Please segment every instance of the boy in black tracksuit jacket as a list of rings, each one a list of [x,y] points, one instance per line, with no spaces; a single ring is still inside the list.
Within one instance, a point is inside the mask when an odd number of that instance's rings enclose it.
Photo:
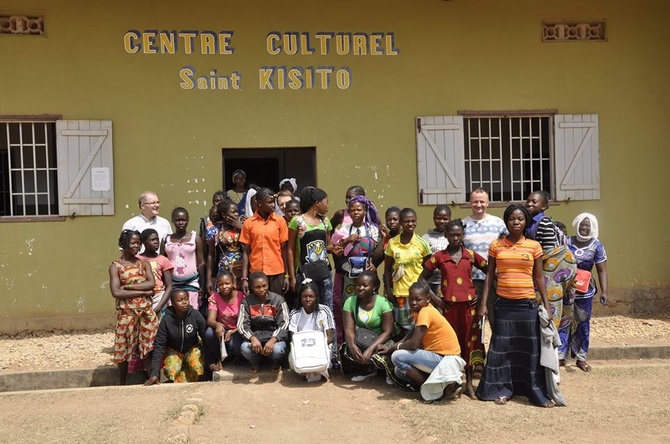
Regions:
[[[251,364],[250,369],[251,373],[258,373],[261,362],[261,357],[265,356],[271,358],[273,371],[278,371],[281,367],[282,362],[286,353],[286,342],[288,338],[289,313],[286,302],[282,296],[268,290],[269,284],[267,276],[261,272],[254,272],[249,277],[250,293],[242,302],[238,318],[238,332],[244,337],[244,341],[241,345],[241,353]]]
[[[164,375],[173,382],[196,382],[204,372],[204,361],[200,343],[204,338],[206,327],[206,321],[200,312],[192,308],[188,302],[188,293],[183,290],[174,290],[171,295],[172,306],[167,309],[160,323],[154,344],[150,378],[145,384],[150,385],[158,383],[160,376],[160,367],[162,362]]]

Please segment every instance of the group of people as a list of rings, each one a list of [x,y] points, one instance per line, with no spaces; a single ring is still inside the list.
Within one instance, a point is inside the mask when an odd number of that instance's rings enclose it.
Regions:
[[[140,214],[127,222],[118,241],[122,256],[109,267],[110,287],[118,308],[114,358],[123,384],[129,371],[147,370],[147,385],[159,382],[161,369],[168,381],[198,381],[230,362],[246,362],[251,373],[257,373],[266,360],[274,372],[286,364],[310,382],[329,378],[328,370],[339,369],[357,383],[382,374],[388,383],[409,391],[419,391],[424,401],[433,402],[465,395],[504,404],[514,395],[526,396],[533,404],[548,407],[565,404],[556,384],[560,378],[558,369],[572,355],[581,371],[591,371],[587,358],[593,297],[599,292],[601,303],[607,304],[606,252],[598,239],[598,220],[590,213],[579,214],[572,223],[577,233],[568,237],[564,225],[546,216],[550,196],[541,190],[530,194],[525,204],[509,204],[502,219],[488,213],[489,199],[486,190],[476,188],[470,195],[471,216],[452,220],[449,206],[438,205],[433,212],[434,227],[423,236],[416,233],[417,213],[411,208],[388,207],[382,217],[361,186],[350,186],[345,197],[346,207],[329,216],[328,194],[320,188],[304,187],[298,197],[296,179],[283,179],[278,194],[266,188],[247,188],[244,171],[233,172],[233,190],[214,193],[212,210],[200,222],[199,232],[188,231],[189,215],[183,207],[174,208],[171,224],[159,216],[160,201],[154,192],[144,192],[139,199]],[[309,369],[299,366],[301,347],[291,346],[292,336],[302,332],[319,332],[314,338],[327,349],[327,366]],[[492,328],[490,346],[484,350],[484,326]]]

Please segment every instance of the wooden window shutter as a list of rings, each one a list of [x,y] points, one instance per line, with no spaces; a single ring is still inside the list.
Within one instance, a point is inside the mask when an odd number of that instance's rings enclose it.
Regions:
[[[65,216],[114,215],[114,199],[112,125],[112,121],[92,121],[82,120],[74,121],[60,120],[56,122],[59,207],[59,214]]]
[[[460,203],[466,202],[464,148],[463,116],[434,116],[432,117],[417,117],[416,122],[417,154],[419,197],[419,203],[425,205]]]
[[[555,200],[593,200],[600,199],[598,118],[598,116],[594,114],[583,114],[579,115],[554,115],[554,175],[556,183],[554,194]]]

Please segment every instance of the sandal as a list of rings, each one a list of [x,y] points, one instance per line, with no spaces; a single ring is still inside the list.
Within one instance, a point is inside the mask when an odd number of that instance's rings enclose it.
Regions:
[[[504,396],[501,396],[494,399],[494,403],[497,405],[506,405],[509,400],[510,399]]]
[[[366,381],[376,376],[377,373],[375,369],[375,371],[367,374],[353,376],[351,379],[352,382],[361,382]]]
[[[585,361],[578,360],[576,363],[576,366],[581,370],[585,372],[590,372],[591,370],[591,366]]]
[[[250,372],[248,373],[254,374],[258,374],[259,372],[259,368],[257,367],[250,367],[248,371]]]
[[[452,400],[458,398],[460,398],[463,390],[462,384],[454,383],[448,386],[445,390],[443,397],[446,400]]]
[[[417,392],[418,390],[415,386],[410,383],[406,383],[401,389],[405,392],[409,392],[414,393],[412,392]]]

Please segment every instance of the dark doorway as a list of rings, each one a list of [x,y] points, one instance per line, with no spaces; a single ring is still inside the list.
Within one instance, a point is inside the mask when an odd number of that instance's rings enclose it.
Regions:
[[[238,169],[244,170],[247,175],[247,183],[269,188],[277,192],[280,180],[287,177],[295,177],[300,191],[305,186],[316,186],[315,158],[316,150],[311,147],[309,148],[222,148],[223,166],[223,183],[226,190],[232,188],[232,172]]]

